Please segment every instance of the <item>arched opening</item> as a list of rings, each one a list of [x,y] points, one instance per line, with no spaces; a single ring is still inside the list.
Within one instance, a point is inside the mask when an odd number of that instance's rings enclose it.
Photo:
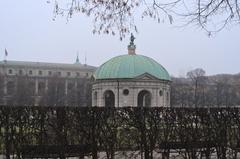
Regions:
[[[115,105],[115,98],[114,94],[111,90],[107,90],[107,92],[106,90],[104,94],[105,106],[108,107],[114,107]]]
[[[143,90],[139,92],[138,97],[138,106],[143,107],[150,107],[151,105],[151,93],[150,92],[146,90]]]

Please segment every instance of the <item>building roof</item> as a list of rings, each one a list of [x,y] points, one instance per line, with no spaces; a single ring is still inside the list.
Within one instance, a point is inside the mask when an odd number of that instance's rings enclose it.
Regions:
[[[170,77],[166,69],[161,65],[157,62],[151,58],[142,55],[138,55],[134,54],[135,55],[131,55],[127,54],[129,55],[123,55],[115,57],[111,59],[103,64],[96,70],[95,74],[95,78],[98,79],[117,79],[122,78],[120,79],[127,78],[134,78],[143,74],[147,73],[159,79],[164,80],[170,80]]]
[[[79,63],[70,64],[62,63],[53,63],[41,62],[37,62],[21,61],[0,61],[0,66],[2,65],[6,66],[17,67],[24,67],[39,68],[54,69],[52,68],[59,69],[80,69],[91,70],[95,70],[96,68],[97,67],[87,65],[83,65]]]

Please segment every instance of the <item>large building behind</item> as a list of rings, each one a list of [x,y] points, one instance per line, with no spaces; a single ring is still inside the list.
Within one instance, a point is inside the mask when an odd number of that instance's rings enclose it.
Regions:
[[[16,61],[0,61],[0,103],[3,105],[7,104],[18,105],[77,105],[86,106],[91,103],[91,99],[88,99],[91,94],[91,86],[90,82],[93,77],[93,74],[96,68],[85,64],[80,64],[78,58],[74,64],[52,63],[38,62]]]
[[[58,106],[82,106],[121,107],[130,106],[134,107],[138,106],[147,107],[166,107],[170,106],[170,86],[171,80],[168,72],[163,66],[153,59],[149,57],[137,54],[133,34],[130,39],[131,41],[128,47],[128,54],[117,56],[104,63],[98,68],[84,64],[80,64],[78,58],[74,64],[51,63],[18,61],[0,61],[0,105],[13,105]]]

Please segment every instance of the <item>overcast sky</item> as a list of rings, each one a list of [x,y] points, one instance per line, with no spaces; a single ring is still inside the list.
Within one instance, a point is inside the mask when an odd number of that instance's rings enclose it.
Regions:
[[[129,37],[119,41],[119,36],[99,35],[92,35],[92,19],[81,16],[76,16],[67,22],[65,17],[59,17],[54,21],[52,20],[53,16],[53,8],[52,4],[47,4],[45,0],[0,0],[0,60],[4,60],[4,49],[7,48],[8,52],[8,60],[30,61],[68,63],[73,63],[76,58],[77,51],[79,51],[79,56],[81,63],[84,63],[85,53],[87,58],[87,64],[91,65],[98,66],[107,60],[115,56],[123,54],[127,54],[127,46],[129,42]],[[179,28],[169,24],[167,22],[159,24],[149,19],[136,21],[139,32],[136,36],[137,53],[151,57],[157,61],[165,67],[171,75],[178,76],[183,76],[188,71],[195,68],[203,68],[208,75],[224,73],[230,73],[232,74],[240,72],[240,25],[226,28],[225,30],[210,38],[202,31],[193,26],[189,26],[184,28]]]

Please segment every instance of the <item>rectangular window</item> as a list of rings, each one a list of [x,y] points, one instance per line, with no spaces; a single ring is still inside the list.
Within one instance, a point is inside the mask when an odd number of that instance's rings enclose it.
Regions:
[[[67,88],[69,91],[73,89],[74,88],[74,84],[72,83],[68,83]]]
[[[80,75],[80,73],[78,72],[76,72],[76,76],[79,77]]]
[[[9,69],[8,72],[8,74],[12,74],[13,73],[12,69]]]
[[[29,70],[29,75],[32,75],[33,74],[32,70]]]
[[[9,95],[13,95],[15,91],[15,83],[12,81],[8,81],[7,84],[7,94]]]
[[[57,72],[58,76],[61,76],[61,72]]]
[[[23,71],[21,70],[19,70],[19,75],[22,75],[23,73]]]
[[[52,71],[48,71],[48,75],[51,76],[52,75]]]
[[[39,95],[43,95],[45,91],[45,83],[43,82],[39,82],[38,85],[38,93]]]
[[[42,71],[40,69],[38,73],[40,75],[42,75]]]
[[[35,93],[35,82],[34,81],[30,81],[28,84],[28,88],[31,95],[34,95]]]
[[[67,76],[71,76],[71,72],[67,72]]]

